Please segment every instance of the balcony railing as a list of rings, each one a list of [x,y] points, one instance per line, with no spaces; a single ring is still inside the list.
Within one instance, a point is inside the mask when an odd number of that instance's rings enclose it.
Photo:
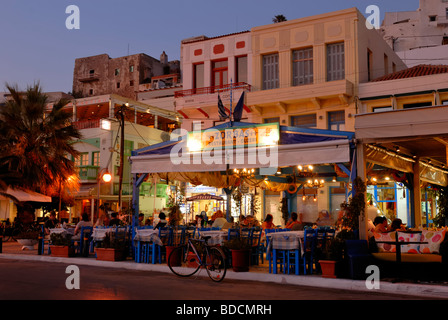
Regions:
[[[210,94],[220,92],[230,91],[230,89],[243,89],[249,91],[251,91],[251,85],[248,84],[244,82],[240,82],[238,83],[230,84],[219,86],[214,86],[199,88],[191,89],[176,91],[175,94],[175,98],[187,97],[188,96],[206,94]]]
[[[100,128],[100,119],[96,119],[92,120],[85,120],[73,122],[73,126],[79,130],[84,129]]]
[[[99,166],[81,166],[79,168],[78,166],[80,180],[82,181],[83,180],[96,181],[97,179]]]
[[[79,81],[82,82],[88,82],[95,81],[99,80],[99,74],[95,73],[88,73],[90,74],[83,75],[78,78]]]

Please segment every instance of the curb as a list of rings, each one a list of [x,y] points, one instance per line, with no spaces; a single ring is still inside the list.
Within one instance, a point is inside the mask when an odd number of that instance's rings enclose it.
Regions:
[[[308,276],[263,273],[251,272],[238,272],[228,269],[226,275],[226,279],[242,281],[255,281],[291,285],[344,290],[349,290],[363,292],[404,295],[418,297],[444,299],[448,299],[448,286],[405,283],[393,283],[385,281],[381,281],[379,289],[367,289],[365,280],[337,279],[323,278],[320,276]],[[94,259],[78,258],[74,257],[70,258],[49,257],[36,255],[37,256],[7,254],[0,254],[0,259],[5,259],[62,263],[73,265],[86,265],[110,268],[116,268],[140,271],[149,271],[165,273],[171,273],[170,269],[165,264],[152,264],[136,263],[133,261],[116,261],[112,262],[106,261],[99,261]],[[199,276],[208,277],[207,273],[200,273]]]

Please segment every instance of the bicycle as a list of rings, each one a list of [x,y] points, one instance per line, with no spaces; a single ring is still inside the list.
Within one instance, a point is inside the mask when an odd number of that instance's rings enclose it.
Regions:
[[[171,252],[168,258],[168,265],[171,271],[176,275],[182,277],[188,277],[193,275],[198,272],[198,269],[205,268],[209,276],[213,281],[218,282],[222,281],[224,279],[226,272],[226,262],[225,255],[219,247],[208,245],[207,240],[212,237],[207,236],[202,239],[188,239],[186,245],[183,245],[176,248]],[[201,251],[194,243],[195,242],[205,243]]]

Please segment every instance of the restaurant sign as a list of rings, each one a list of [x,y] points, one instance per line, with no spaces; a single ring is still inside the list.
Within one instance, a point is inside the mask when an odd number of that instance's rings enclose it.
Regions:
[[[187,144],[189,151],[199,151],[215,149],[228,149],[250,147],[264,147],[277,145],[279,140],[279,123],[269,123],[267,124],[261,124],[236,127],[232,127],[221,129],[212,128],[205,130],[189,132],[188,137]]]

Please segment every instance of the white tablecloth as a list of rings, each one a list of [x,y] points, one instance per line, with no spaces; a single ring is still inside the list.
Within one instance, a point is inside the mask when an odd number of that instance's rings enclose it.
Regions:
[[[105,238],[107,233],[115,233],[117,229],[116,227],[111,227],[113,228],[94,228],[93,230],[92,239],[95,241],[101,241]],[[118,232],[128,232],[128,229],[125,227],[119,227],[118,230]]]
[[[205,236],[210,236],[211,238],[206,242],[210,245],[222,245],[224,240],[227,238],[228,233],[227,231],[223,231],[216,230],[212,231],[200,231],[201,238]]]
[[[161,240],[158,235],[160,230],[156,229],[136,229],[136,234],[134,238],[135,241],[153,242],[157,244],[162,246],[163,244]]]

